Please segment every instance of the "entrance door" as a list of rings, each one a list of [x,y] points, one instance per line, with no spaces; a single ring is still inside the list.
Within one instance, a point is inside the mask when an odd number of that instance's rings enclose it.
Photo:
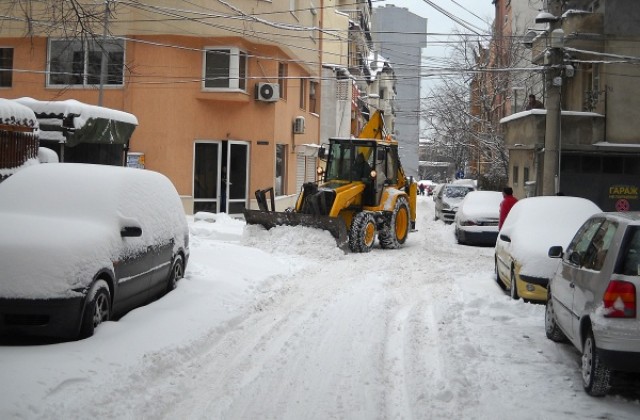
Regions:
[[[238,141],[197,141],[195,145],[194,158],[194,177],[193,182],[194,212],[203,211],[215,213],[224,212],[231,214],[239,214],[246,206],[248,198],[249,178],[249,143]]]
[[[221,210],[230,214],[240,214],[247,204],[249,183],[249,167],[248,163],[249,157],[249,142],[230,141],[226,142],[226,165],[228,176],[223,175],[222,180],[227,183],[221,187],[224,193],[229,192],[221,201]]]
[[[218,141],[197,141],[195,144],[194,157],[194,176],[193,183],[194,213],[202,211],[217,213],[219,208],[220,177],[222,157],[222,144]]]

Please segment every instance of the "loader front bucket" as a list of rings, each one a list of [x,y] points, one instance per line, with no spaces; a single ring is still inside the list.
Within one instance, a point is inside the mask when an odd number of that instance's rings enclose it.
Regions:
[[[343,219],[338,217],[321,216],[291,212],[282,212],[266,211],[243,209],[246,224],[258,224],[264,226],[267,230],[277,226],[306,226],[329,231],[336,240],[337,246],[342,250],[346,252],[348,249],[348,235],[346,225]]]

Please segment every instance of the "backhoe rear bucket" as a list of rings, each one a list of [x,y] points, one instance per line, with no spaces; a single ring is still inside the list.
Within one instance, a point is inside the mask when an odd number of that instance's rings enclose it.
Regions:
[[[321,216],[292,212],[282,212],[266,211],[243,209],[246,224],[259,224],[265,227],[267,230],[277,226],[306,226],[325,230],[329,231],[336,240],[337,246],[345,252],[348,250],[348,235],[346,225],[343,219],[338,217]]]

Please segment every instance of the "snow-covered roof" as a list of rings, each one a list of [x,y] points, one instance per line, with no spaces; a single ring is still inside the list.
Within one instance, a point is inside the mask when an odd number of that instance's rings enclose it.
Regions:
[[[593,144],[594,146],[605,147],[625,147],[625,148],[629,147],[636,148],[640,148],[640,144],[632,143],[614,143],[608,142],[604,141],[606,142],[597,142]]]
[[[80,116],[74,119],[74,124],[75,128],[82,128],[89,118],[100,118],[122,122],[138,126],[138,120],[134,115],[126,112],[98,106],[86,104],[72,99],[60,101],[41,101],[28,97],[25,97],[14,100],[32,109],[34,113],[42,114],[67,116],[73,114]]]
[[[38,122],[34,113],[31,109],[14,100],[0,98],[0,124],[28,127],[38,129]]]
[[[515,113],[506,117],[502,118],[500,121],[501,124],[514,120],[525,117],[529,115],[535,114],[540,115],[546,115],[547,111],[546,109],[532,109]],[[604,118],[604,115],[597,113],[593,112],[571,111],[566,111],[564,110],[560,113],[564,116],[572,116],[595,117],[599,117]]]

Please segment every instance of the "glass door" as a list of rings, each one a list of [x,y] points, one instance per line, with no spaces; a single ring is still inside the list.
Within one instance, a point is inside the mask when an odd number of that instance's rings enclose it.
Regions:
[[[219,211],[219,196],[221,180],[220,171],[222,158],[221,147],[221,142],[217,141],[198,141],[195,143],[194,158],[194,176],[193,183],[194,213],[201,211],[216,213]]]
[[[221,199],[221,210],[231,214],[239,214],[246,207],[248,198],[249,178],[249,143],[240,141],[227,141],[227,147],[226,164],[223,168],[222,180],[224,185],[222,186],[223,196]]]

